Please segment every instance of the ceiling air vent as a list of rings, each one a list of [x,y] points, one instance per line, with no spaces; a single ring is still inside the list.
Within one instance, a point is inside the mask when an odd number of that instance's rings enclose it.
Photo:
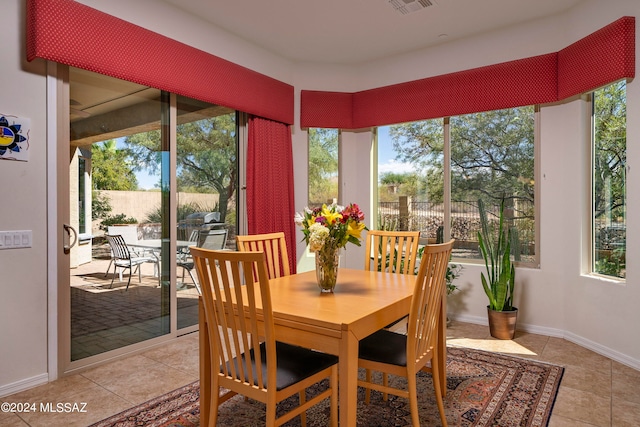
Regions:
[[[433,5],[435,3],[431,0],[388,0],[388,3],[400,14],[404,15],[418,11]]]

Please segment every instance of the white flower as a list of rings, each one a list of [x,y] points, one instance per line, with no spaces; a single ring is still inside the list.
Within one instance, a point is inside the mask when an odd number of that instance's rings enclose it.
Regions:
[[[294,220],[295,224],[299,226],[302,226],[304,221],[304,215],[298,212],[295,213]]]
[[[329,229],[323,225],[319,223],[313,223],[309,228],[309,251],[314,252],[321,249],[329,235]]]

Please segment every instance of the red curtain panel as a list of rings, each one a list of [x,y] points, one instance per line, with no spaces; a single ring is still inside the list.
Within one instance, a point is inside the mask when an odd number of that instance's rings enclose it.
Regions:
[[[283,231],[285,235],[292,275],[296,270],[296,251],[294,215],[295,216],[292,143],[290,126],[281,123],[258,117],[250,117],[248,125],[247,174],[247,191],[246,198],[247,202],[248,234],[257,234],[277,232]]]

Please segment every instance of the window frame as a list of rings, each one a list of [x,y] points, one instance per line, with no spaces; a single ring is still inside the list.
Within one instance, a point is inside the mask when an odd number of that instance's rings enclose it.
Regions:
[[[533,171],[535,184],[534,189],[534,223],[535,229],[534,238],[535,252],[531,261],[516,261],[515,266],[540,269],[540,238],[541,234],[540,225],[540,157],[541,153],[540,148],[541,122],[540,105],[532,105],[534,109],[533,116],[533,129],[534,133],[533,140],[534,160]],[[443,132],[443,162],[444,186],[443,190],[444,220],[443,226],[445,242],[451,235],[451,212],[452,200],[451,196],[452,184],[451,151],[451,128],[450,119],[456,116],[448,116],[438,119],[442,120]],[[378,127],[375,127],[375,161],[373,170],[375,171],[373,190],[375,190],[374,205],[377,213],[379,208],[378,189],[377,179],[379,175],[378,168],[378,152],[379,148]],[[483,260],[479,258],[467,258],[457,257],[453,254],[452,260],[458,263],[462,262],[470,264],[482,264]],[[377,218],[377,214],[374,226],[378,228]]]
[[[625,266],[626,264],[626,237],[628,190],[626,155],[627,149],[627,116],[626,112],[627,100],[627,82],[624,80],[619,80],[605,85],[588,93],[585,97],[589,105],[588,111],[590,120],[589,139],[589,188],[589,202],[588,217],[589,229],[588,238],[589,243],[587,260],[588,264],[587,269],[588,274],[595,277],[619,283],[626,283],[626,272],[624,277],[616,276],[597,271],[596,265],[598,260],[597,251],[596,211],[595,178],[597,172],[596,169],[597,134],[596,130],[597,126],[596,111],[596,93],[609,87],[624,82],[625,97],[624,95],[625,108],[624,125],[625,129],[625,143],[624,150],[625,154],[624,177],[624,217],[625,237],[624,252]]]

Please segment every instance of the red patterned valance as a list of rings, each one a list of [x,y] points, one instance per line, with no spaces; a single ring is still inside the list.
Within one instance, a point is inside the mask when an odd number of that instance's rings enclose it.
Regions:
[[[635,77],[635,17],[624,17],[577,42],[559,52],[433,77],[354,93],[344,93],[313,91],[301,91],[301,127],[318,127],[355,129],[476,112],[558,101],[599,87],[617,80]]]
[[[359,128],[441,117],[445,111],[450,115],[455,115],[554,101],[556,94],[556,54],[534,57],[405,83],[354,93],[353,110],[355,128]]]
[[[293,124],[294,87],[287,84],[107,14],[72,0],[27,0],[27,58],[30,62],[37,57],[65,64],[235,109],[288,124]]]
[[[304,123],[321,121],[325,126],[307,126],[310,127],[319,127],[334,128],[351,129],[355,128],[353,122],[353,114],[354,108],[353,103],[354,93],[315,91],[307,91],[303,90],[301,93],[301,122]]]
[[[623,78],[633,78],[635,74],[635,17],[624,17],[569,46],[558,53],[558,99],[564,99],[582,93],[590,91]]]

